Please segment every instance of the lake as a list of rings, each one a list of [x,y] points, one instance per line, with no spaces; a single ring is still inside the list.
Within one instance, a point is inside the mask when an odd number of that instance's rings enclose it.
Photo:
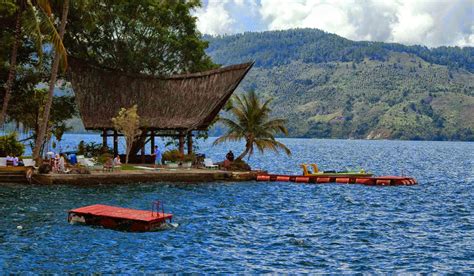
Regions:
[[[249,160],[251,167],[265,169],[274,173],[300,173],[299,163],[316,162],[323,169],[364,168],[378,175],[394,174],[414,176],[420,184],[415,186],[381,187],[333,184],[313,185],[276,182],[209,183],[205,184],[133,183],[128,185],[40,186],[6,184],[0,185],[0,210],[3,218],[0,222],[0,272],[22,272],[26,271],[59,273],[74,272],[130,273],[149,272],[267,273],[271,272],[294,273],[327,273],[454,272],[474,273],[474,143],[459,142],[383,141],[299,139],[280,139],[294,152],[290,157],[269,152],[264,155],[257,154]],[[165,231],[146,233],[129,233],[67,224],[67,210],[81,206],[98,203],[149,210],[152,200],[164,200],[165,211],[173,213],[177,228]],[[215,161],[221,161],[230,148],[237,154],[242,151],[242,144],[236,143],[212,147],[213,137],[199,144],[199,152],[204,152]],[[71,149],[81,140],[100,142],[100,135],[71,135],[65,135],[61,147]]]

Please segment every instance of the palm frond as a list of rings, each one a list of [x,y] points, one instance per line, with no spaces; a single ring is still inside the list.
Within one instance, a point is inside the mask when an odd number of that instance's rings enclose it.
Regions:
[[[38,56],[38,60],[40,65],[42,63],[43,53],[42,46],[43,48],[43,35],[41,31],[40,22],[39,18],[38,18],[36,10],[32,5],[30,1],[27,1],[28,4],[26,10],[26,16],[23,25],[25,29],[26,33],[30,34],[34,42]]]
[[[41,29],[45,31],[47,36],[49,37],[49,40],[53,46],[56,52],[60,55],[61,61],[61,68],[64,72],[67,68],[67,52],[63,44],[63,42],[51,18],[44,13],[39,14],[43,14],[41,22]]]
[[[52,9],[49,0],[36,0],[36,6],[37,6],[49,17],[53,16],[52,15]],[[29,0],[28,2],[30,2]]]
[[[217,145],[226,142],[236,142],[242,140],[243,137],[241,136],[236,135],[232,133],[228,133],[220,137],[213,142],[213,145]]]

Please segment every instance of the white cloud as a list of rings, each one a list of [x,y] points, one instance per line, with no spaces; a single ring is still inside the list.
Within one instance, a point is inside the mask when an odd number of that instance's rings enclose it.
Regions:
[[[270,30],[286,29],[300,27],[306,27],[317,28],[355,40],[372,40],[390,42],[397,42],[409,44],[422,44],[430,46],[451,45],[474,45],[473,35],[474,17],[474,0],[390,0],[386,1],[378,0],[299,0],[295,1],[283,0],[262,0],[260,12],[262,17],[267,23]]]
[[[235,22],[228,11],[225,7],[227,1],[223,0],[224,1],[209,1],[205,7],[201,9],[196,12],[196,16],[198,17],[197,26],[199,30],[203,33],[209,34],[213,35],[220,34],[232,33],[232,26]]]
[[[213,34],[233,33],[251,30],[253,25],[260,25],[259,29],[279,30],[293,28],[317,28],[355,40],[370,40],[411,44],[421,44],[431,46],[449,45],[474,46],[474,0],[328,0],[210,0],[204,2],[204,7],[197,12],[199,30],[204,33]]]

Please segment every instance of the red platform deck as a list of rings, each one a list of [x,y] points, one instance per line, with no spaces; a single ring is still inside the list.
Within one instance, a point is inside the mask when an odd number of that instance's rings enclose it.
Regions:
[[[160,228],[167,220],[171,221],[172,214],[142,210],[138,210],[111,206],[105,205],[97,204],[74,209],[69,211],[68,220],[71,223],[83,223],[89,225],[94,225],[112,229],[137,232],[152,231]]]
[[[409,177],[391,176],[376,176],[372,177],[360,176],[344,176],[336,175],[314,176],[307,176],[285,175],[262,174],[257,176],[257,181],[278,181],[304,183],[310,183],[321,184],[328,183],[351,184],[360,184],[364,185],[385,186],[408,185],[416,185],[417,181],[413,178]]]

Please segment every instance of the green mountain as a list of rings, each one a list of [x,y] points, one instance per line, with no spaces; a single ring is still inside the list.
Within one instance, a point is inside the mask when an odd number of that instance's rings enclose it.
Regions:
[[[474,47],[445,47],[433,48],[376,42],[356,42],[315,29],[297,29],[284,31],[273,31],[213,37],[205,36],[209,43],[208,53],[216,63],[224,65],[254,60],[255,65],[240,86],[240,91],[254,89],[265,97],[272,97],[274,114],[287,119],[291,137],[346,138],[439,140],[465,140],[474,141]]]

